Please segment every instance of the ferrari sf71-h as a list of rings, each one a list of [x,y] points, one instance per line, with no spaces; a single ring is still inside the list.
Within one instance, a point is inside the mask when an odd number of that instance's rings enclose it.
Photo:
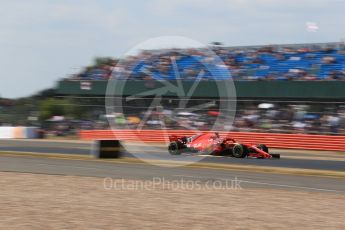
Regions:
[[[215,155],[224,156],[232,156],[236,158],[245,158],[247,157],[269,159],[272,158],[280,158],[280,154],[270,154],[267,146],[263,144],[252,145],[248,144],[239,143],[234,139],[230,137],[226,137],[224,138],[220,137],[218,133],[203,133],[205,134],[200,134],[189,137],[183,136],[169,136],[170,143],[168,149],[168,150],[171,155],[179,155],[182,153],[194,153]]]

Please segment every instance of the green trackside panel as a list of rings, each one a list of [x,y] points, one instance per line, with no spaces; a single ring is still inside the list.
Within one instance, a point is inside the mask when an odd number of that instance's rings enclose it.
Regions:
[[[240,98],[268,98],[311,99],[345,99],[345,82],[341,81],[291,81],[238,81],[234,82],[234,88],[231,81],[201,81],[193,92],[192,97],[228,97],[236,94]],[[152,91],[152,96],[157,92],[156,90],[164,96],[176,96],[176,88],[172,87],[178,85],[173,80],[168,88],[163,82],[155,81],[118,81],[113,92],[114,95],[138,95]],[[61,95],[83,95],[104,96],[106,91],[107,85],[107,81],[59,81],[57,92]],[[182,82],[185,95],[193,86],[193,81],[187,82]],[[234,92],[233,88],[237,89]]]
[[[187,95],[188,93],[193,87],[194,82],[182,82],[183,90],[177,93],[179,89],[176,82],[169,82],[169,83],[157,81],[118,81],[111,92],[115,95],[140,95],[152,92],[151,96],[159,92],[164,96],[170,96]],[[107,81],[59,81],[58,86],[57,93],[61,95],[105,95],[107,87]],[[192,97],[226,97],[236,95],[235,88],[232,81],[221,82],[219,81],[200,81],[192,92]]]
[[[285,81],[277,82],[235,82],[236,89],[238,93],[238,97],[257,98],[287,98],[304,99],[308,98],[313,99],[345,99],[345,82],[339,81],[338,82],[334,81],[323,82],[299,81],[283,82]]]
[[[58,82],[57,90],[57,94],[64,95],[100,95],[104,96],[107,83],[106,81],[74,81],[64,80]]]

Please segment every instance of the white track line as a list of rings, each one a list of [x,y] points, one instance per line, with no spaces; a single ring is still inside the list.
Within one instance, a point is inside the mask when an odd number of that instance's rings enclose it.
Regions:
[[[252,184],[264,185],[271,186],[279,187],[294,188],[298,189],[313,190],[317,191],[332,192],[344,193],[344,191],[328,189],[316,188],[312,187],[300,186],[291,185],[279,184],[272,183],[260,182],[253,181],[239,180],[241,182]]]
[[[238,180],[241,184],[242,182],[245,183],[251,184],[264,185],[278,187],[292,188],[308,190],[320,191],[327,192],[331,192],[344,193],[345,191],[339,190],[327,189],[311,187],[304,186],[300,186],[281,184],[271,183],[263,182],[251,181],[238,179]],[[171,176],[182,177],[197,179],[201,179],[205,180],[205,178],[192,176],[186,175],[173,175]],[[219,180],[226,181],[226,179],[222,178],[208,178],[214,180]],[[237,178],[236,176],[235,178]]]

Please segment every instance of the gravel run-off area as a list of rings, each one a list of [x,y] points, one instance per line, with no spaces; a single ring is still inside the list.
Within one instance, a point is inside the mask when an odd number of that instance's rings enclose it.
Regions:
[[[136,187],[132,185],[143,185],[137,181],[123,180],[115,180],[116,186],[104,188],[104,179],[100,178],[0,172],[0,229],[162,229],[322,229],[345,229],[345,195],[341,194],[322,192],[310,192],[279,189],[260,189],[256,188],[240,189],[214,189],[201,186],[196,189],[189,189],[176,187],[154,186]]]

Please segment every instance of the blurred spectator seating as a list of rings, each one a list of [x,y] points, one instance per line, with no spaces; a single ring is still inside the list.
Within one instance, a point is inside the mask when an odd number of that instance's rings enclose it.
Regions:
[[[231,77],[235,80],[278,80],[282,81],[287,80],[341,80],[345,79],[345,49],[342,44],[334,43],[320,45],[298,45],[282,46],[260,47],[211,47],[214,52],[219,59],[209,55],[205,49],[165,50],[144,51],[135,56],[132,56],[120,61],[111,60],[86,69],[73,77],[75,79],[106,80],[112,77],[120,79],[124,76],[129,76],[132,80],[153,79],[161,80],[163,79],[170,80],[178,78],[185,80],[195,80],[200,72],[203,71],[202,80],[214,79],[221,80]],[[228,69],[230,75],[226,74]]]

